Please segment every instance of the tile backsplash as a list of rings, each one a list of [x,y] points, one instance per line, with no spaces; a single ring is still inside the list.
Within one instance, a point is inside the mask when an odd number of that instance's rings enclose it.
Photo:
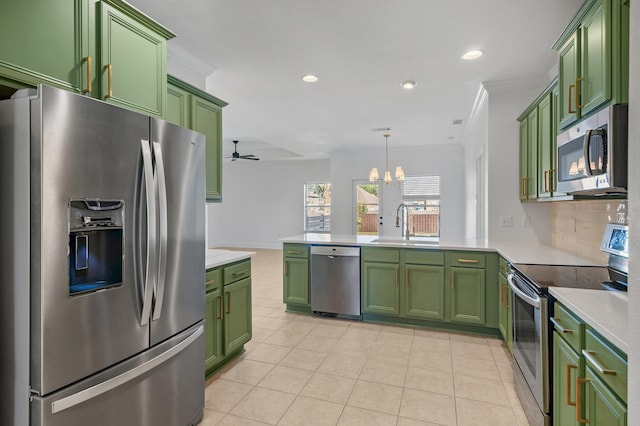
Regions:
[[[600,251],[599,247],[606,224],[611,223],[627,223],[627,217],[628,209],[626,200],[596,200],[592,201],[577,201],[552,203],[552,246],[559,249],[578,255],[602,264],[606,264],[609,255]]]

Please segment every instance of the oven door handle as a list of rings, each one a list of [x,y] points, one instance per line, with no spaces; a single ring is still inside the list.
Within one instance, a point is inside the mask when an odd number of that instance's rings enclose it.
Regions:
[[[540,298],[535,299],[531,297],[525,293],[515,284],[513,280],[514,274],[510,273],[507,278],[509,286],[514,293],[521,299],[527,303],[535,308],[540,308]]]

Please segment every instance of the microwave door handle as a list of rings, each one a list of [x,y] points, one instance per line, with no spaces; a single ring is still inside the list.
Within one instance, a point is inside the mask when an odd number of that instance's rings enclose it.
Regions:
[[[585,171],[587,176],[591,176],[593,174],[592,173],[590,165],[590,149],[591,139],[593,131],[592,129],[588,129],[585,134],[583,145],[584,149],[585,167]]]
[[[513,282],[514,274],[509,274],[507,278],[509,286],[514,293],[521,299],[527,303],[535,308],[540,308],[540,298],[535,299],[531,297],[525,293]]]

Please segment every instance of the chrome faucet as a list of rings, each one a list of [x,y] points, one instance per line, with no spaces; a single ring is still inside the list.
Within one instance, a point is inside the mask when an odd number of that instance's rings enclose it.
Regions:
[[[395,224],[396,228],[400,228],[400,212],[404,207],[406,214],[406,221],[404,218],[404,214],[403,216],[403,220],[405,231],[405,239],[408,240],[410,239],[409,230],[409,222],[408,217],[409,213],[407,204],[401,203],[398,207],[396,213],[396,220]]]

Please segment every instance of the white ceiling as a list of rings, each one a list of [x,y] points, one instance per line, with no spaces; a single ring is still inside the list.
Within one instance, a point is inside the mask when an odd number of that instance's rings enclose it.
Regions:
[[[530,78],[540,79],[552,69],[557,60],[551,46],[582,4],[583,0],[211,0],[128,0],[133,5],[174,31],[179,36],[169,42],[172,48],[190,53],[215,71],[207,78],[207,90],[230,104],[223,111],[223,133],[225,153],[233,151],[232,139],[240,140],[239,151],[269,157],[267,150],[278,151],[278,157],[292,156],[287,151],[306,157],[320,157],[334,150],[384,147],[383,132],[372,132],[372,128],[391,127],[390,147],[463,142],[464,129],[482,82]],[[483,49],[486,55],[475,61],[464,61],[459,57],[468,49]],[[315,73],[321,79],[315,84],[303,83],[301,75]],[[401,88],[400,83],[408,79],[417,80],[418,86],[410,91]],[[452,126],[453,119],[463,119],[463,125]]]

